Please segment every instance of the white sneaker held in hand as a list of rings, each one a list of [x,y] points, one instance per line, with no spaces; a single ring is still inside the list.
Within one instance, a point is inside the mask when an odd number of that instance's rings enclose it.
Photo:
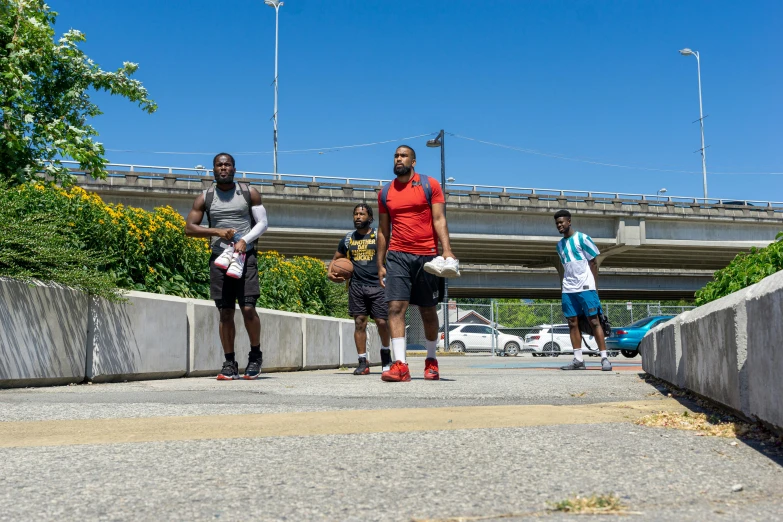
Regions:
[[[235,253],[233,256],[232,261],[226,273],[227,276],[237,279],[241,278],[243,274],[246,256],[246,253]]]
[[[429,273],[437,276],[442,277],[442,271],[445,263],[445,259],[441,256],[437,256],[430,261],[424,264],[424,270]]]
[[[229,267],[233,258],[234,252],[233,242],[232,244],[225,248],[223,252],[216,258],[214,262],[215,266],[223,270],[227,270]]]
[[[450,257],[445,259],[441,272],[442,277],[449,278],[453,278],[460,277],[459,262],[456,258]]]

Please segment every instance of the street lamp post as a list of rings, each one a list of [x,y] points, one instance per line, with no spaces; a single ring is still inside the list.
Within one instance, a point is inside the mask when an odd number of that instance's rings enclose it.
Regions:
[[[284,5],[284,2],[277,0],[264,0],[265,4],[275,8],[276,13],[275,18],[275,59],[274,84],[274,102],[273,125],[274,129],[273,134],[273,144],[274,148],[273,155],[273,164],[274,174],[276,175],[278,171],[278,45],[279,13],[279,8]]]
[[[435,139],[429,140],[426,142],[427,147],[436,148],[440,147],[441,157],[441,185],[444,191],[444,198],[445,196],[446,185],[445,162],[445,134],[444,130],[440,130],[439,134]],[[443,301],[445,302],[444,317],[444,352],[450,348],[449,337],[449,308],[448,285],[448,279],[444,277],[444,290]],[[445,205],[444,207],[444,215],[445,213]]]
[[[702,104],[702,94],[700,74],[700,60],[699,53],[688,48],[686,48],[679,51],[682,56],[692,55],[696,57],[697,63],[697,71],[699,96],[700,118],[699,118],[701,133],[701,150],[702,160],[703,182],[705,204],[708,197],[707,184],[706,156],[706,152],[704,136],[704,120]]]
[[[667,190],[666,188],[662,188],[658,190],[656,194],[656,199],[660,199],[660,195],[663,194],[664,194],[668,191]]]

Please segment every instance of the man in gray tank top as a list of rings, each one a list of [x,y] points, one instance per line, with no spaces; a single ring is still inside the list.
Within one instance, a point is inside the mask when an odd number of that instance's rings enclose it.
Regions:
[[[213,160],[213,168],[216,184],[197,197],[186,219],[185,234],[192,237],[211,238],[212,255],[210,259],[210,297],[215,301],[220,317],[219,329],[225,360],[217,380],[233,380],[239,378],[239,369],[234,347],[235,333],[234,315],[237,301],[240,307],[251,344],[248,362],[243,378],[254,379],[259,377],[262,364],[262,353],[260,349],[260,320],[255,308],[260,292],[256,256],[256,239],[267,230],[267,217],[258,190],[247,185],[234,182],[235,160],[229,153],[219,153]],[[208,228],[200,225],[206,212],[208,219]]]

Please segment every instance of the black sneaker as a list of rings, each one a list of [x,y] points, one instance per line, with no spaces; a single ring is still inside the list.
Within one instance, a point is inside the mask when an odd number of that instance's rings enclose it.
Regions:
[[[574,358],[570,364],[561,367],[560,369],[563,370],[585,370],[586,368],[584,361],[580,361],[575,358]]]
[[[262,362],[262,355],[257,358],[259,359],[249,361],[244,374],[243,378],[247,380],[252,380],[257,379],[260,377]]]
[[[368,375],[370,372],[370,368],[367,362],[367,358],[359,358],[359,364],[353,373],[356,375]]]
[[[234,380],[239,379],[238,368],[237,362],[225,361],[223,364],[221,372],[217,375],[217,380]]]
[[[382,348],[380,351],[382,367],[382,371],[388,371],[390,368],[392,363],[391,354],[391,350],[387,348],[387,349]]]

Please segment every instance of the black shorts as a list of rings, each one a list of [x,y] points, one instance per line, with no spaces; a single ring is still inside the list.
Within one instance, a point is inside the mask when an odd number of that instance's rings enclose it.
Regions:
[[[431,260],[436,256],[423,256],[397,251],[388,251],[386,259],[386,301],[406,301],[411,304],[423,307],[435,307],[439,301],[441,284],[438,277],[425,271],[423,267],[426,262]]]
[[[255,306],[260,295],[256,251],[247,251],[244,270],[242,278],[236,279],[227,276],[225,271],[215,266],[214,262],[219,254],[213,253],[210,259],[210,298],[215,301],[217,308],[234,308],[237,302],[242,306]]]
[[[388,308],[385,297],[385,289],[377,286],[350,285],[348,298],[349,314],[351,317],[362,316],[369,316],[375,319],[388,319]]]

